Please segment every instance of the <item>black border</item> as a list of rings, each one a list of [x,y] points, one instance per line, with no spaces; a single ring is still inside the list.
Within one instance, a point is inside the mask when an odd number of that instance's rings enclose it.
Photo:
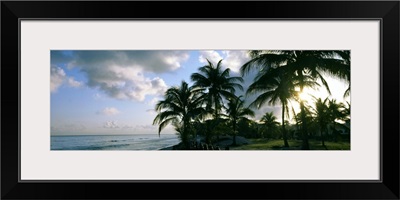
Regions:
[[[399,199],[399,1],[354,1],[350,2],[338,1],[260,1],[248,2],[232,1],[210,2],[168,1],[152,2],[124,1],[117,2],[99,1],[80,2],[76,1],[62,1],[58,2],[46,1],[1,1],[1,68],[2,80],[1,163],[1,199],[10,199],[143,199],[208,199],[212,198],[223,199],[348,199]],[[20,127],[18,122],[20,109],[20,76],[17,84],[13,84],[19,71],[19,22],[21,18],[26,19],[124,19],[196,19],[200,20],[235,19],[251,20],[256,19],[375,19],[381,19],[381,48],[381,81],[381,119],[383,155],[381,159],[383,178],[381,182],[346,182],[342,183],[334,182],[327,183],[307,182],[213,182],[209,181],[199,182],[174,182],[170,181],[156,182],[115,182],[111,183],[87,182],[66,182],[50,183],[18,182],[19,178],[18,173],[19,150],[18,134]],[[147,189],[155,191],[148,194]]]
[[[96,183],[102,182],[115,183],[134,183],[136,182],[140,183],[147,182],[152,183],[157,182],[161,183],[176,182],[211,182],[226,183],[241,182],[278,183],[276,182],[285,183],[345,183],[381,183],[383,174],[381,169],[379,175],[379,180],[364,180],[360,179],[344,180],[327,179],[325,180],[294,180],[290,179],[284,180],[253,180],[249,179],[233,180],[226,179],[208,180],[195,179],[191,180],[180,179],[166,180],[162,179],[158,180],[113,180],[39,180],[21,180],[21,125],[21,113],[19,109],[18,121],[19,120],[18,146],[19,151],[18,156],[19,163],[18,168],[19,168],[18,175],[20,183],[62,183],[73,182]],[[307,18],[276,18],[272,19],[268,18],[255,18],[251,19],[235,18],[219,18],[215,19],[201,18],[187,18],[183,19],[175,18],[114,18],[83,18],[85,19],[67,18],[60,19],[54,18],[19,18],[19,47],[21,47],[21,21],[89,21],[155,21],[217,21],[215,20],[224,21],[250,21],[248,22],[257,21],[298,21],[302,22],[307,21],[375,21],[379,22],[379,31],[380,36],[379,40],[380,44],[379,48],[382,49],[382,28],[383,30],[382,19],[374,18],[355,19],[333,18],[328,19],[318,18],[313,19]],[[382,167],[382,142],[381,140],[383,131],[381,129],[384,127],[380,126],[379,139],[379,156],[380,170]],[[382,60],[380,60],[379,67],[379,78],[380,89],[382,90],[383,81],[382,74]],[[21,79],[21,48],[19,48],[19,55],[18,59],[19,63],[18,79],[20,84]],[[19,86],[19,108],[21,108],[20,102],[21,90],[21,86]],[[380,50],[380,59],[383,55]],[[381,98],[379,102],[383,102]],[[380,106],[380,110],[382,110],[381,105]]]

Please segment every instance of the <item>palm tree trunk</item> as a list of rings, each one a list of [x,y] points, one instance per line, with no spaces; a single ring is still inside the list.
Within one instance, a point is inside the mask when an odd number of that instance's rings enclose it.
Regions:
[[[335,122],[333,122],[333,128],[334,142],[337,142],[338,140],[338,132],[336,130]]]
[[[234,119],[233,124],[233,141],[232,145],[235,146],[236,144],[236,122]]]
[[[309,146],[308,138],[307,127],[306,117],[305,108],[303,100],[300,100],[301,115],[302,125],[302,134],[303,138],[302,149],[304,150],[308,150],[310,149]],[[300,93],[304,92],[303,91],[303,84],[301,84],[300,89]]]
[[[326,127],[326,135],[328,136],[328,140],[331,140],[332,138],[332,133],[330,133],[330,130],[332,127],[328,125],[328,127]]]
[[[217,119],[218,121],[218,111],[217,107],[218,103],[216,99],[218,99],[214,96],[215,111],[215,118],[214,116],[215,120],[215,124],[216,122],[215,127],[217,127],[218,123]],[[217,141],[219,141],[219,135],[217,132]]]
[[[183,126],[183,130],[184,128],[182,135],[183,133],[182,137],[182,141],[184,145],[185,150],[186,149],[189,149],[188,133],[188,129],[186,120],[182,123],[184,123]]]
[[[323,129],[321,125],[320,131],[322,146],[326,147],[325,146],[323,133]]]
[[[283,136],[284,144],[285,147],[289,147],[289,145],[287,139],[286,131],[285,126],[285,122],[284,117],[285,111],[284,113],[285,109],[285,104],[282,104],[282,132]]]
[[[215,109],[214,113],[215,117],[214,115],[215,121],[218,117],[218,111],[217,106],[218,108],[218,103],[216,99],[217,99],[214,95],[214,103]]]

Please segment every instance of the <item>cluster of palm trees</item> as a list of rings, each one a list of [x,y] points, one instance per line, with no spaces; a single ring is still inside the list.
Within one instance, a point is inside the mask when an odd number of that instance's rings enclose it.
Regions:
[[[236,90],[242,90],[243,76],[253,72],[256,76],[253,82],[246,91],[246,95],[256,95],[255,100],[248,106],[258,109],[267,104],[282,106],[281,132],[285,147],[289,146],[287,139],[286,123],[285,116],[289,116],[290,103],[294,100],[298,102],[300,106],[298,125],[301,131],[302,139],[302,149],[309,149],[308,137],[309,133],[308,126],[309,120],[305,119],[310,115],[311,109],[299,96],[306,87],[315,88],[319,86],[318,80],[330,94],[330,90],[324,76],[328,75],[346,81],[349,85],[344,95],[350,95],[350,51],[304,51],[300,50],[288,51],[278,50],[280,51],[251,50],[249,54],[251,59],[241,67],[242,77],[231,77],[229,68],[222,69],[221,60],[215,65],[209,61],[207,65],[200,67],[198,72],[191,74],[191,80],[195,83],[190,88],[184,80],[179,87],[172,87],[165,92],[165,99],[157,103],[156,108],[158,114],[152,124],[159,124],[159,133],[168,124],[174,125],[181,138],[183,144],[188,144],[190,138],[199,131],[199,124],[204,126],[202,130],[207,130],[209,143],[214,132],[217,132],[221,124],[229,124],[234,138],[232,144],[236,143],[237,128],[238,122],[254,115],[253,111],[245,106],[241,96],[235,96]],[[332,119],[333,113],[330,117],[323,116],[325,111],[317,109],[317,103],[320,108],[320,103],[317,99],[314,113],[321,111],[321,116],[320,124],[326,126],[326,120]],[[262,119],[264,123],[270,120],[272,114],[266,114]],[[321,127],[321,133],[326,131],[326,127]],[[333,110],[333,107],[329,106],[329,110]]]
[[[207,130],[204,134],[206,138],[207,143],[211,143],[213,133],[217,131],[219,126],[229,118],[233,128],[233,135],[235,136],[237,121],[244,115],[255,115],[250,109],[243,108],[243,100],[239,97],[235,96],[236,89],[243,90],[242,84],[243,80],[241,77],[231,77],[229,68],[223,70],[221,65],[222,59],[215,65],[208,60],[208,65],[199,68],[199,72],[191,74],[191,80],[195,82],[190,88],[185,81],[182,81],[181,86],[169,88],[165,94],[165,99],[156,104],[156,111],[160,113],[154,118],[153,124],[159,124],[159,133],[168,124],[173,124],[180,137],[185,148],[188,147],[190,137],[195,135],[200,129]],[[224,101],[228,101],[228,108],[226,108]],[[226,113],[220,112],[225,109]],[[199,124],[204,126],[199,128]],[[234,143],[237,141],[234,138]]]
[[[273,112],[266,112],[262,117],[260,121],[262,124],[262,128],[259,134],[262,138],[274,138],[279,137],[279,132],[280,134],[279,127],[279,123],[277,122],[277,118],[278,117],[274,116]],[[285,137],[284,143],[287,143],[287,138]]]
[[[335,99],[329,99],[327,98],[323,99],[319,98],[315,98],[315,103],[314,107],[309,107],[309,110],[312,110],[311,114],[315,117],[310,119],[311,123],[314,123],[319,130],[322,144],[322,146],[327,147],[325,146],[324,133],[329,135],[329,131],[334,136],[334,140],[337,141],[338,133],[339,132],[335,129],[340,126],[348,132],[349,132],[349,127],[338,122],[338,121],[342,121],[346,123],[350,121],[350,103],[346,101],[346,104],[342,103],[337,103]]]
[[[259,108],[267,102],[273,105],[280,103],[282,107],[282,131],[285,147],[288,147],[285,126],[285,113],[289,113],[288,104],[291,99],[297,99],[300,105],[300,112],[302,139],[303,140],[302,149],[309,149],[308,135],[309,135],[306,117],[306,106],[304,101],[297,96],[303,93],[304,88],[308,87],[313,88],[319,85],[317,81],[319,80],[330,95],[330,90],[328,84],[323,75],[331,76],[348,82],[349,86],[344,95],[349,95],[350,91],[350,51],[337,50],[327,51],[318,51],[314,50],[310,51],[296,50],[287,51],[281,50],[268,51],[260,50],[250,51],[251,60],[244,64],[241,68],[242,76],[248,73],[252,70],[257,70],[258,72],[253,84],[249,87],[247,93],[253,93],[258,94],[258,98],[251,104]]]

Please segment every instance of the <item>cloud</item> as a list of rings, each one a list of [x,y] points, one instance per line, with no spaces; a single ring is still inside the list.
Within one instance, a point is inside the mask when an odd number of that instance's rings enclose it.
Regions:
[[[212,50],[207,50],[209,51],[200,51],[199,62],[202,63],[207,63],[207,58],[210,62],[214,63],[218,63],[221,59],[223,59],[221,55],[216,51]]]
[[[235,72],[239,72],[241,66],[247,62],[250,58],[247,52],[245,51],[223,51],[223,53],[225,57],[224,61],[223,61],[226,67],[230,68],[231,70]]]
[[[52,92],[56,92],[60,86],[61,86],[64,81],[66,77],[66,75],[63,69],[58,67],[53,67],[55,66],[51,67],[50,85],[50,91]]]
[[[116,121],[110,120],[112,121],[108,121],[104,122],[102,128],[107,129],[112,129],[120,131],[124,130],[135,129],[135,126],[130,125],[128,124],[120,123]]]
[[[260,120],[265,113],[269,112],[273,112],[276,117],[277,117],[278,121],[281,121],[281,117],[282,107],[278,105],[277,106],[273,106],[265,105],[258,109],[252,108],[255,114],[254,119],[258,121]],[[287,117],[288,116],[285,116],[285,121]]]
[[[220,53],[214,50],[210,50],[208,51],[200,51],[199,62],[206,64],[207,62],[206,58],[207,59],[211,61],[212,63],[216,64],[220,61],[219,60],[223,59],[222,64],[223,68],[224,67],[230,68],[233,72],[239,72],[241,66],[249,60],[250,58],[247,52],[248,51],[240,50],[235,50],[223,51]]]
[[[119,110],[113,107],[107,107],[102,110],[97,112],[97,114],[110,116],[119,114],[120,112]]]
[[[146,103],[147,105],[154,106],[162,99],[158,97],[155,97],[153,98],[147,102]]]
[[[68,85],[72,87],[80,87],[84,84],[82,82],[76,81],[73,77],[69,77],[67,80]]]
[[[120,128],[116,121],[108,121],[103,124],[103,128],[111,129],[115,129]]]
[[[156,130],[157,128],[157,126],[153,125],[136,125],[136,127],[134,128],[141,130]]]
[[[122,129],[133,129],[135,127],[128,125],[124,125],[123,124]]]
[[[59,87],[65,83],[69,86],[72,87],[76,87],[74,88],[80,87],[84,84],[83,83],[75,80],[74,77],[68,77],[65,72],[62,68],[56,66],[52,66],[51,68],[50,83],[50,90],[52,93],[57,91]]]
[[[134,126],[126,124],[120,124],[116,122],[118,121],[108,121],[103,123],[103,128],[110,129],[115,129],[119,130],[128,129],[133,129],[137,131],[144,130],[156,130],[157,128],[157,126],[151,125],[136,125]]]
[[[164,94],[168,87],[163,79],[156,77],[152,79],[144,77],[140,72],[135,72],[135,70],[131,68],[111,67],[103,74],[99,74],[100,71],[92,72],[94,71],[88,72],[90,77],[89,79],[88,86],[98,88],[103,91],[107,95],[116,99],[125,100],[130,100],[143,101],[147,95],[154,95],[158,96]]]
[[[189,51],[154,51],[74,51],[70,54],[64,56],[70,58],[65,64],[69,68],[77,68],[84,72],[88,80],[87,86],[99,89],[109,96],[116,99],[128,100],[143,101],[147,95],[161,95],[166,91],[167,87],[163,79],[157,77],[151,78],[144,75],[149,72],[154,74],[174,71],[181,67],[181,63],[186,61],[189,57]],[[54,53],[57,59],[63,61],[62,55]]]

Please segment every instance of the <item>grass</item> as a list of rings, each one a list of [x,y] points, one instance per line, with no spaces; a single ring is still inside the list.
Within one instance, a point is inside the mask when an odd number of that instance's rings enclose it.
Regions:
[[[248,140],[252,143],[249,144],[235,147],[231,147],[230,150],[300,150],[300,149],[302,142],[301,140],[288,140],[289,146],[289,148],[283,148],[284,144],[283,145],[283,140],[278,140],[256,139],[250,139]],[[326,148],[322,146],[321,141],[313,140],[309,140],[310,149],[313,150],[350,150],[350,143],[348,142],[334,142],[326,141],[325,144]]]

